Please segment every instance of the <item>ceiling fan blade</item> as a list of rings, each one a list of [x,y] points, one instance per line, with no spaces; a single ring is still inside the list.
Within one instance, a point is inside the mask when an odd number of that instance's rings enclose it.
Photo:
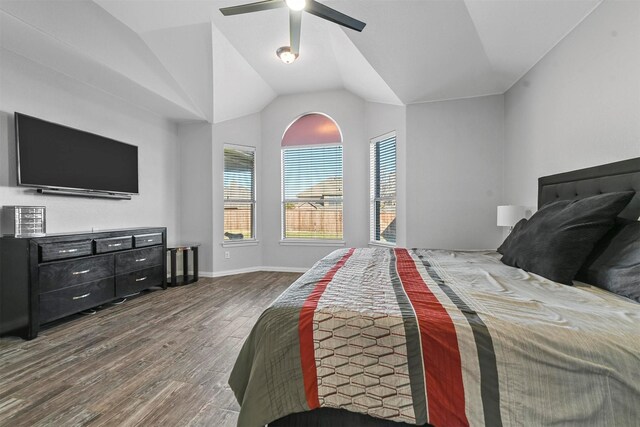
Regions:
[[[299,54],[300,41],[301,29],[302,11],[296,11],[290,10],[289,18],[290,22],[290,44],[291,52],[295,54]]]
[[[360,32],[365,28],[366,23],[360,21],[322,4],[314,0],[308,0],[304,10],[314,15],[329,21]]]
[[[287,6],[284,0],[264,0],[259,2],[250,3],[242,5],[220,8],[221,13],[226,16],[249,13],[283,7]]]

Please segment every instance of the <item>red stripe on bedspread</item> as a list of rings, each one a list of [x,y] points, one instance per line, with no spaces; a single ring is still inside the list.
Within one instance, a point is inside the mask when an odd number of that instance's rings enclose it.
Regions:
[[[305,301],[300,312],[299,325],[299,335],[301,359],[301,365],[303,373],[305,392],[308,404],[310,410],[319,408],[317,373],[315,358],[315,351],[313,339],[313,322],[314,314],[319,300],[336,273],[346,262],[348,258],[352,255],[355,249],[351,248],[325,275],[316,285],[314,289]]]
[[[464,387],[462,377],[461,360],[455,327],[450,316],[434,294],[430,290],[422,278],[412,257],[406,249],[395,249],[397,261],[397,270],[404,289],[415,311],[420,331],[427,395],[429,423],[435,426],[469,426],[465,411]]]

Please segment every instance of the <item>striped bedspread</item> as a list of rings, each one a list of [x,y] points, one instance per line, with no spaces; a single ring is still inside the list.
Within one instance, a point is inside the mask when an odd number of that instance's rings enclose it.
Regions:
[[[337,250],[323,259],[287,289],[261,316],[240,352],[229,381],[241,405],[238,426],[261,426],[286,415],[322,407],[339,408],[395,421],[439,426],[640,426],[640,304],[587,285],[565,286],[502,264],[496,252],[374,248]]]

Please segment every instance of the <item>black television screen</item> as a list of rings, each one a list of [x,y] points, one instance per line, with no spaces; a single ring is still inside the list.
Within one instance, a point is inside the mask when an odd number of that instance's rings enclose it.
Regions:
[[[25,186],[66,189],[89,190],[113,193],[138,194],[138,147],[91,133],[56,124],[16,112],[15,120],[18,161],[18,184]]]

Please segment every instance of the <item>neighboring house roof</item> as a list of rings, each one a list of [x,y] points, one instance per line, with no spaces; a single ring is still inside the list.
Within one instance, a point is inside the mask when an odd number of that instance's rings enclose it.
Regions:
[[[342,197],[342,177],[333,177],[324,180],[308,188],[295,196],[300,199],[326,199]]]

